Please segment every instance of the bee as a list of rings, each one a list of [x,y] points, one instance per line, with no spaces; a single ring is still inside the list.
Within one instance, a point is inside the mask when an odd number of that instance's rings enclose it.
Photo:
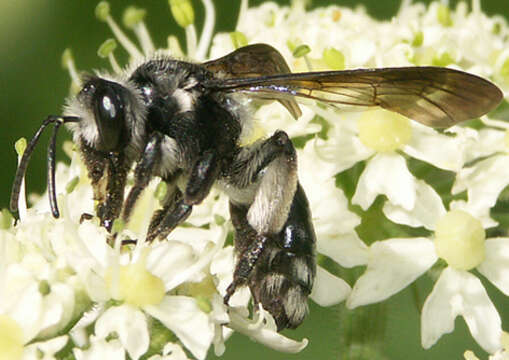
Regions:
[[[295,119],[302,114],[295,98],[308,98],[333,106],[348,105],[385,108],[432,127],[445,128],[465,120],[478,117],[493,109],[502,99],[502,92],[487,80],[458,70],[436,67],[409,67],[292,73],[281,54],[268,44],[254,44],[240,48],[221,58],[199,64],[159,56],[146,61],[122,78],[88,75],[83,78],[83,87],[77,95],[68,99],[62,115],[48,115],[29,143],[20,161],[14,181],[10,207],[16,212],[21,183],[31,155],[41,134],[48,125],[55,126],[48,148],[48,189],[50,206],[54,218],[59,216],[55,185],[55,141],[59,127],[64,123],[72,133],[88,171],[97,203],[96,212],[102,226],[111,231],[113,221],[118,218],[128,221],[139,196],[153,177],[160,177],[169,190],[162,202],[162,207],[153,214],[146,236],[147,241],[166,238],[174,228],[185,221],[194,207],[205,199],[214,185],[220,188],[229,196],[231,220],[236,233],[234,242],[237,259],[232,281],[224,297],[226,305],[238,287],[249,286],[255,304],[260,304],[272,314],[279,330],[298,327],[308,312],[307,299],[312,289],[316,271],[315,252],[316,239],[307,198],[297,178],[297,153],[285,130],[279,130],[269,137],[245,146],[240,146],[239,139],[250,120],[241,97],[279,101]],[[125,197],[126,177],[133,167],[134,183]]]

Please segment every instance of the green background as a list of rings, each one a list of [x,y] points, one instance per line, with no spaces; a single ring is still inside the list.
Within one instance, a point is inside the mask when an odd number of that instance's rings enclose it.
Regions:
[[[88,70],[108,67],[107,61],[97,57],[96,52],[99,45],[111,34],[105,24],[97,21],[94,15],[95,1],[20,0],[16,1],[0,0],[0,141],[2,174],[0,178],[0,208],[7,207],[16,161],[13,143],[20,137],[31,137],[47,114],[59,114],[69,89],[69,77],[61,66],[61,55],[64,48],[71,47],[79,70]],[[457,319],[455,334],[443,336],[431,350],[425,351],[420,348],[419,327],[419,315],[414,306],[415,291],[408,289],[391,298],[387,303],[386,335],[383,343],[386,359],[461,359],[465,349],[472,349],[479,355],[483,353],[472,340],[462,319]],[[340,334],[344,334],[346,321],[342,318],[345,312],[342,305],[331,308],[321,308],[311,302],[311,314],[301,327],[294,331],[286,331],[285,334],[296,339],[307,338],[311,341],[304,351],[296,355],[282,354],[258,345],[241,335],[235,335],[228,342],[224,359],[325,359],[341,359]],[[166,0],[148,1],[110,1],[114,18],[119,19],[125,6],[133,4],[148,9],[147,24],[156,45],[166,44],[166,36],[172,32],[182,38],[183,30],[178,28],[171,17]],[[42,137],[39,146],[33,155],[28,174],[28,192],[41,192],[45,189],[46,173],[45,158],[49,132]],[[372,16],[383,19],[395,14],[400,4],[400,0],[338,1],[314,0],[311,6],[319,6],[333,3],[346,6],[364,5]],[[233,31],[240,1],[215,0],[217,16],[216,31]],[[484,282],[504,321],[504,328],[509,330],[509,301],[496,289],[484,280]],[[482,9],[489,14],[509,15],[509,0],[486,0],[482,2]],[[429,293],[432,284],[422,279],[418,284],[418,292],[423,299]],[[199,22],[202,14],[201,2],[195,1]],[[71,137],[61,132],[59,143]],[[372,319],[377,319],[377,309],[373,307]],[[262,1],[250,1],[250,4],[258,4]],[[65,159],[61,151],[58,159]],[[369,306],[361,311],[370,311]],[[285,5],[289,1],[278,1]],[[453,6],[458,1],[450,1]]]

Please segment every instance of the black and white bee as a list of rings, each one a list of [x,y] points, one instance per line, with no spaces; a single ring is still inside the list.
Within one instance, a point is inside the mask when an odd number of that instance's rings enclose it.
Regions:
[[[301,113],[295,97],[314,99],[332,105],[379,106],[433,127],[448,127],[461,121],[481,116],[495,107],[503,97],[501,91],[489,81],[461,71],[436,67],[411,67],[292,73],[278,50],[266,44],[254,44],[239,49],[221,58],[201,64],[160,57],[146,61],[122,79],[90,75],[84,77],[81,91],[67,101],[63,116],[49,115],[29,143],[15,175],[10,206],[16,212],[21,185],[29,159],[42,132],[50,124],[55,125],[48,149],[48,191],[53,217],[59,217],[55,185],[55,141],[59,127],[65,123],[72,133],[88,171],[97,204],[96,211],[102,226],[111,231],[113,221],[118,218],[128,221],[138,198],[151,179],[158,177],[167,184],[168,191],[161,208],[154,213],[146,236],[147,241],[164,238],[190,215],[193,208],[205,199],[214,185],[220,187],[229,196],[231,218],[235,231],[236,266],[232,282],[224,298],[225,304],[239,286],[248,286],[256,304],[261,303],[273,316],[279,330],[298,327],[308,311],[307,299],[312,289],[316,270],[315,255],[315,236],[308,201],[297,177],[297,159],[295,147],[283,129],[269,137],[244,147],[239,144],[241,134],[249,125],[250,117],[240,97],[277,100],[297,119]],[[126,177],[134,167],[134,184],[125,198]]]

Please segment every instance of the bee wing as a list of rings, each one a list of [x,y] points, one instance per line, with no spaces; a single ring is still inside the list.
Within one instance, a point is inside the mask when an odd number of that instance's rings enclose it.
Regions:
[[[236,78],[211,80],[208,86],[218,91],[231,92],[244,92],[252,96],[274,99],[288,99],[294,97],[310,98],[331,105],[378,106],[385,109],[396,112],[429,126],[441,128],[448,127],[462,121],[478,117],[495,108],[502,99],[502,93],[494,84],[480,77],[464,72],[447,68],[435,67],[402,67],[398,68],[363,69],[340,71],[296,73],[264,76],[255,78]]]
[[[223,79],[242,78],[257,78],[269,75],[282,74],[287,74],[291,73],[290,69],[283,57],[276,49],[269,45],[265,44],[253,44],[238,49],[225,56],[202,64],[205,68],[214,73],[216,77]],[[277,99],[288,109],[294,118],[300,117],[301,111],[296,101],[291,97]]]

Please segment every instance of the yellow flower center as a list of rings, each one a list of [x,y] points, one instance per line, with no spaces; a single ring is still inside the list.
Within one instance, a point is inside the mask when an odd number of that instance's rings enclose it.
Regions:
[[[21,328],[15,320],[6,315],[0,315],[0,360],[14,360],[21,359],[23,355],[23,332]]]
[[[358,121],[359,137],[362,143],[378,152],[389,152],[400,148],[407,144],[410,140],[412,135],[412,131],[409,119],[401,115],[380,109],[365,112],[361,116]]]
[[[444,215],[437,223],[435,233],[435,243],[437,255],[446,261],[451,267],[461,270],[470,270],[481,264],[485,257],[485,232],[480,221],[475,218],[466,212],[461,210],[453,210]]]
[[[132,264],[118,266],[118,293],[119,297],[129,304],[140,307],[148,305],[155,305],[161,302],[165,294],[165,287],[163,281],[158,277],[149,272],[146,268],[144,259]],[[112,281],[114,278],[114,268],[109,268],[105,277],[109,287],[112,288]]]

